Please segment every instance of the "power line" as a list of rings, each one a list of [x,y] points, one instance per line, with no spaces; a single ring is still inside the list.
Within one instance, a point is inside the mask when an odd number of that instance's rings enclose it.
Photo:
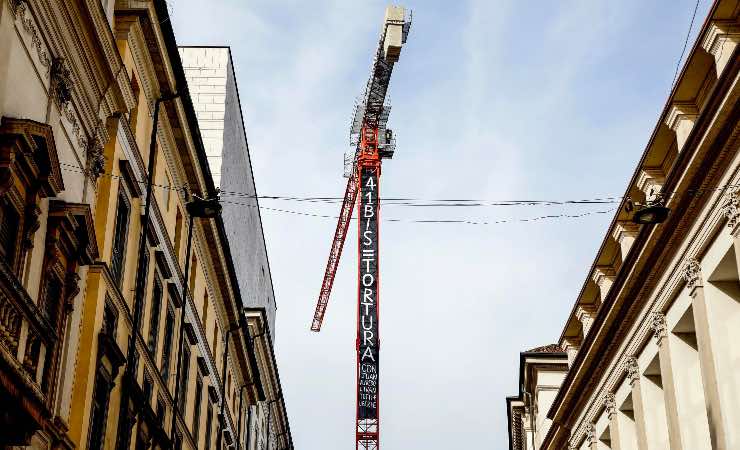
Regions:
[[[562,200],[494,200],[454,198],[428,199],[404,197],[389,197],[380,199],[382,204],[398,206],[421,207],[468,207],[491,206],[539,206],[593,204],[612,204],[619,203],[623,197],[607,197],[588,199]],[[228,197],[237,197],[249,199],[289,201],[311,203],[319,203],[333,204],[342,202],[344,197],[296,196],[258,195],[236,191],[220,190],[218,195]],[[86,174],[89,172],[76,165],[59,162],[63,170],[78,173]],[[154,187],[176,191],[187,189],[187,185],[164,185],[153,183]],[[111,178],[120,179],[125,177],[105,172],[98,175]],[[134,180],[137,184],[141,182]]]
[[[672,89],[675,84],[678,74],[681,62],[686,51],[690,36],[696,16],[697,12],[700,2],[700,0],[697,0],[695,5],[690,23],[689,28],[686,35],[684,44],[677,63],[671,87]]]
[[[470,206],[560,206],[600,204],[604,205],[621,203],[622,197],[604,197],[600,198],[575,200],[507,200],[489,201],[477,199],[438,199],[428,200],[413,198],[392,198],[382,199],[381,203],[388,205],[396,205],[418,207],[443,206],[465,207]],[[546,220],[554,220],[574,218],[611,213],[619,209],[615,207],[610,209],[590,211],[574,214],[552,214],[527,218],[514,218],[495,220],[450,219],[417,219],[383,218],[382,221],[400,223],[490,225],[531,222]],[[333,204],[344,199],[339,197],[260,196],[241,192],[220,191],[220,196],[260,200],[278,200],[312,204]],[[220,198],[220,203],[256,208],[267,211],[293,215],[337,220],[339,216],[264,206]],[[685,191],[690,195],[702,195],[707,192],[728,190],[733,188],[740,187],[740,184],[728,184],[708,188]],[[60,162],[62,170],[84,174],[90,173],[76,165]],[[152,184],[156,187],[177,191],[188,189],[186,185],[179,186]],[[118,179],[125,177],[107,172],[98,175]],[[670,198],[679,194],[679,191],[667,192],[663,193],[664,198]],[[133,182],[140,183],[137,179]]]

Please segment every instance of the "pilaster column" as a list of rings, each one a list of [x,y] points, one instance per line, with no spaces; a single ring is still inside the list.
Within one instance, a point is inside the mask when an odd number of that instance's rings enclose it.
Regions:
[[[595,317],[598,308],[594,305],[579,304],[576,310],[576,315],[577,319],[581,322],[583,329],[583,337],[587,336]]]
[[[693,102],[674,102],[671,106],[665,121],[669,128],[674,131],[676,135],[678,152],[681,152],[695,123],[698,116],[698,110],[696,106]]]
[[[712,448],[716,450],[729,450],[727,442],[727,432],[722,411],[722,404],[727,399],[722,399],[719,389],[719,383],[715,358],[714,347],[709,330],[708,307],[704,293],[702,272],[699,261],[695,259],[689,259],[685,265],[682,277],[686,282],[686,286],[692,299],[692,309],[696,334],[701,373],[709,427],[709,431]]]
[[[600,290],[601,296],[602,302],[606,297],[614,281],[616,275],[616,271],[612,265],[600,265],[595,267],[592,277],[593,281],[596,283]]]
[[[626,361],[625,369],[627,373],[627,377],[631,386],[632,397],[638,446],[638,450],[648,450],[648,433],[651,431],[647,429],[647,423],[646,412],[643,405],[645,405],[642,393],[640,379],[640,371],[636,357],[629,357]]]
[[[668,341],[666,320],[664,314],[659,312],[653,312],[651,320],[651,325],[659,354],[660,370],[664,395],[668,432],[669,439],[671,450],[682,450],[683,446],[681,441],[679,411],[679,407],[676,390],[676,383],[674,378],[672,362]]]
[[[665,182],[665,175],[663,171],[660,167],[654,167],[652,168],[643,168],[640,172],[636,181],[636,185],[645,195],[647,201],[654,201],[659,193],[660,193]]]
[[[624,259],[628,253],[636,238],[639,231],[639,225],[629,221],[617,221],[611,235],[620,246],[622,257]]]
[[[617,413],[616,402],[615,395],[611,392],[606,394],[604,402],[604,406],[609,422],[609,429],[611,441],[611,450],[624,450],[625,448],[622,443],[621,439],[620,428]]]
[[[598,450],[598,441],[596,437],[595,427],[593,423],[590,423],[586,425],[585,433],[586,437],[586,442],[589,450]]]
[[[714,57],[717,75],[719,77],[734,53],[735,48],[740,40],[740,24],[732,20],[715,20],[710,23],[707,34],[702,42],[702,47]]]

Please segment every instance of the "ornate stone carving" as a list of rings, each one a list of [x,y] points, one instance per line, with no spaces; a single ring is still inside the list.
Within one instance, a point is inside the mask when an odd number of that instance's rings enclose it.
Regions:
[[[651,319],[651,327],[653,331],[654,336],[659,347],[667,332],[667,327],[665,317],[663,313],[657,311],[652,314]]]
[[[639,368],[637,360],[635,357],[630,357],[626,359],[625,369],[631,386],[639,379]]]
[[[726,194],[726,199],[723,205],[723,209],[724,213],[728,220],[727,226],[733,229],[737,226],[740,219],[740,188],[736,188]]]
[[[100,175],[104,173],[105,169],[105,159],[103,151],[103,147],[97,139],[92,139],[88,142],[87,149],[87,170],[88,174],[93,180],[97,180]]]
[[[607,413],[608,418],[611,420],[616,411],[616,401],[614,393],[607,393],[604,402],[605,409]]]
[[[586,441],[588,442],[589,446],[592,446],[596,441],[596,436],[595,427],[593,423],[589,423],[585,425],[585,431]]]
[[[35,47],[40,63],[49,70],[51,66],[51,60],[43,44],[38,30],[32,17],[27,17],[28,5],[24,0],[10,0],[10,9],[15,18],[21,21],[23,29],[30,35],[32,44]]]
[[[51,71],[51,93],[53,99],[60,108],[63,108],[72,98],[72,89],[73,85],[72,81],[71,72],[63,58],[54,58],[52,62]]]
[[[689,290],[693,290],[694,288],[702,286],[701,275],[701,269],[699,261],[696,258],[692,258],[687,261],[682,274],[682,278],[687,282],[686,286]]]

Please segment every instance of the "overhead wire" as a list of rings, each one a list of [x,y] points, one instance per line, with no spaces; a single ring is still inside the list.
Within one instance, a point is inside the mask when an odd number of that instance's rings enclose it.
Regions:
[[[498,200],[494,201],[477,199],[445,199],[389,198],[381,199],[381,204],[417,207],[440,207],[444,206],[463,207],[494,206],[546,206],[599,205],[620,204],[623,198],[614,196],[589,199],[565,200]],[[256,208],[267,211],[293,215],[331,219],[338,219],[338,216],[251,204],[229,198],[243,199],[292,201],[300,203],[322,203],[331,204],[343,201],[343,197],[314,197],[258,195],[234,191],[219,191],[220,203]],[[577,218],[593,215],[605,214],[616,211],[618,206],[604,210],[595,210],[572,214],[551,214],[526,218],[512,218],[493,220],[450,219],[416,219],[384,218],[380,219],[385,222],[408,223],[446,224],[492,225],[509,223],[532,222],[546,220]],[[708,188],[686,191],[690,195],[698,195],[717,190],[726,190],[740,185],[727,184]],[[90,172],[78,166],[67,163],[59,162],[62,170],[86,174]],[[183,191],[188,189],[188,185],[164,185],[153,183],[153,186],[174,191]],[[118,175],[108,172],[104,172],[97,175],[118,179],[125,177]],[[678,191],[662,193],[665,199],[678,195]],[[143,183],[137,180],[133,181],[137,183]]]
[[[701,0],[696,0],[690,23],[689,28],[686,35],[682,50],[678,59],[672,83],[671,84],[671,89],[674,86],[677,78],[682,60],[688,45],[688,44],[695,20],[699,5]]]

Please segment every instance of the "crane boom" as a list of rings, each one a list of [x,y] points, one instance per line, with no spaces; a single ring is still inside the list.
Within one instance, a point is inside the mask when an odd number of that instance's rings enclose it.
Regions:
[[[348,181],[345,191],[343,203],[329,256],[319,297],[311,327],[312,331],[316,332],[320,331],[324,315],[328,302],[337,269],[345,241],[347,232],[352,215],[357,194],[356,174],[353,172]]]
[[[347,233],[357,195],[357,160],[361,144],[360,133],[363,127],[378,129],[378,147],[381,157],[391,158],[395,149],[395,142],[391,130],[385,128],[390,111],[390,104],[386,102],[387,91],[394,65],[398,60],[401,45],[405,43],[411,24],[411,14],[406,18],[403,8],[396,8],[401,10],[400,19],[398,14],[389,16],[387,9],[385,22],[374,58],[369,78],[362,99],[355,104],[353,119],[350,129],[350,143],[353,149],[352,154],[345,157],[345,175],[348,179],[337,225],[331,247],[310,331],[319,332],[321,328]]]

